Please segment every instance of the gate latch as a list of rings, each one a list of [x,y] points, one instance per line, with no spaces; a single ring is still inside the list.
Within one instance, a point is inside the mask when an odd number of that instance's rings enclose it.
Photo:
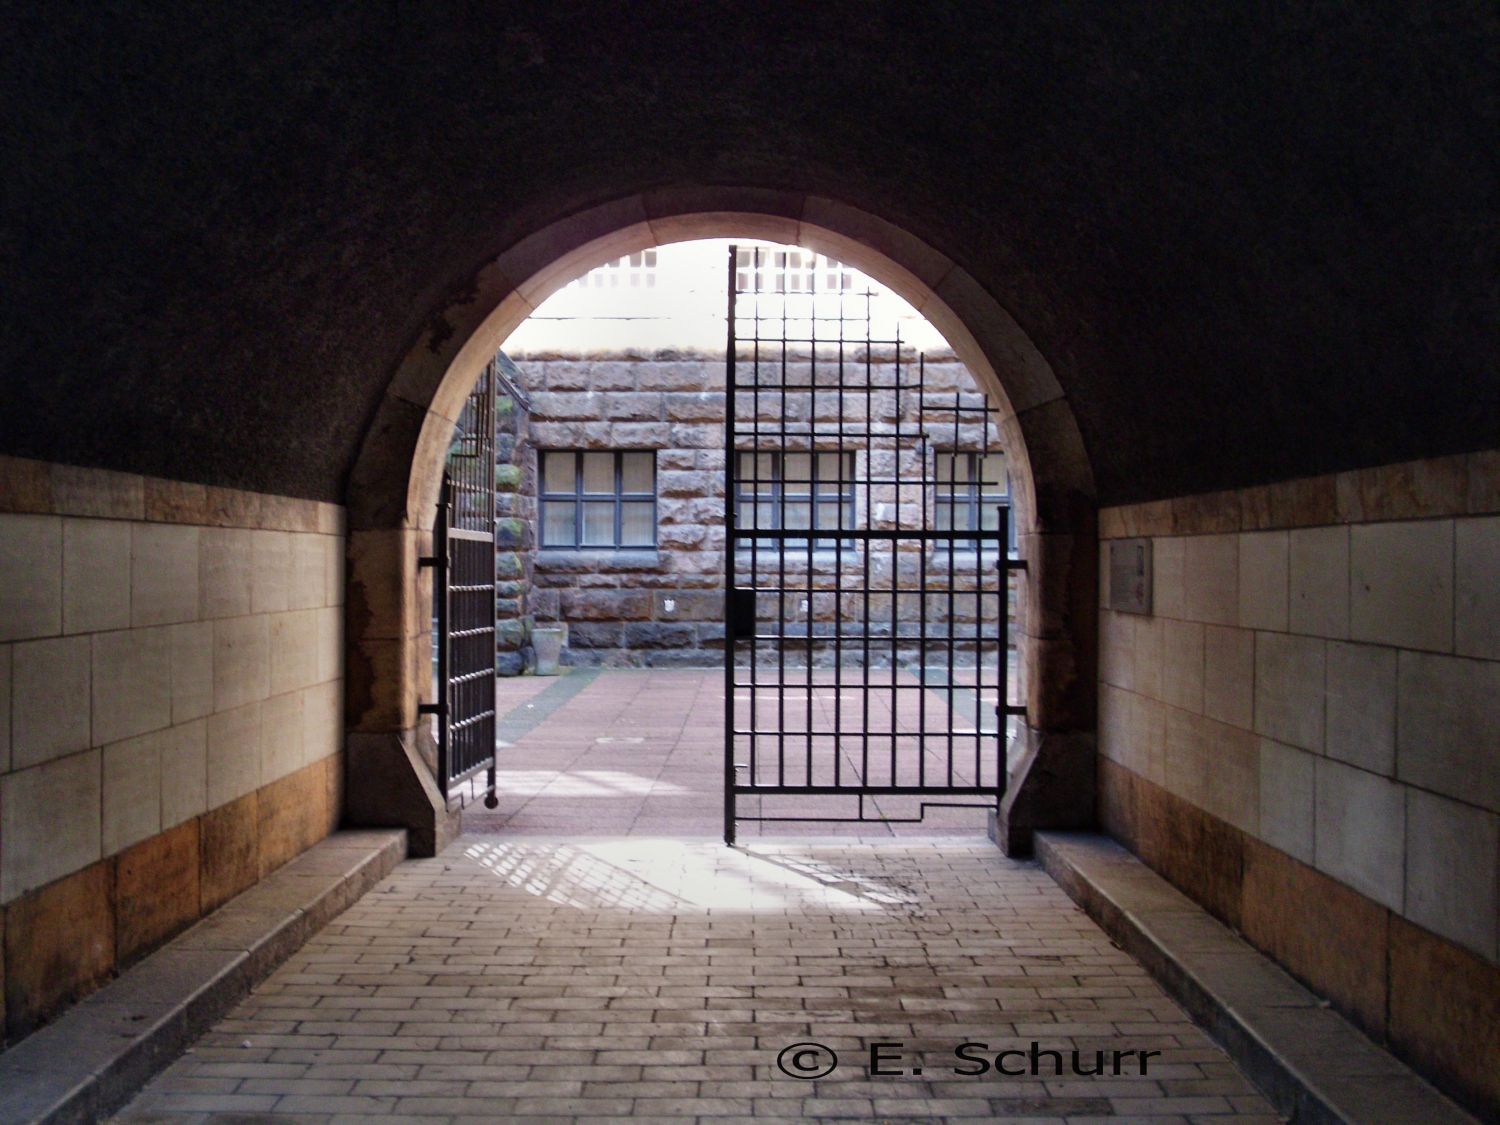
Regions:
[[[736,637],[746,637],[754,634],[756,629],[756,591],[752,588],[735,587],[730,590],[727,611],[728,625]]]

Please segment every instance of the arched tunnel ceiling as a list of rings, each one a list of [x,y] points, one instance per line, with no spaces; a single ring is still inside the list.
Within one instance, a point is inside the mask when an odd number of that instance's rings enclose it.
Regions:
[[[1050,361],[1073,404],[1105,503],[1152,498],[1496,445],[1500,429],[1496,248],[1497,10],[1491,3],[1251,5],[741,3],[425,5],[401,1],[348,7],[259,4],[213,20],[169,5],[28,6],[1,32],[6,94],[2,452],[337,500],[384,385],[426,318],[449,301],[482,262],[544,222],[612,198],[676,182],[777,187],[828,195],[902,225],[964,267],[1010,311]]]

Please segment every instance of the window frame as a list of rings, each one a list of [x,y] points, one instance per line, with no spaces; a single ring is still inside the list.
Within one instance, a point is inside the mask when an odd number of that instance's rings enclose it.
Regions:
[[[937,512],[946,506],[952,511],[963,509],[968,517],[968,527],[957,530],[975,530],[982,527],[982,509],[996,497],[1002,497],[1010,515],[1004,548],[1011,557],[1018,553],[1017,522],[1014,517],[1014,506],[1008,459],[1003,450],[970,450],[936,449],[933,475],[934,497],[934,527],[939,524]],[[1004,483],[990,487],[1001,491],[988,491],[980,473],[982,458],[990,456],[1005,458]],[[980,540],[947,540],[945,546],[955,552],[973,554],[980,552],[998,554],[998,549]],[[950,464],[948,480],[939,479],[937,469],[939,460],[947,458]],[[960,458],[967,460],[967,480],[959,482],[955,471]],[[947,530],[955,530],[951,517]]]
[[[770,480],[735,472],[734,515],[736,528],[757,531],[810,532],[804,536],[792,536],[779,540],[787,549],[806,552],[809,541],[815,554],[855,550],[855,540],[837,538],[838,533],[857,529],[857,465],[854,450],[811,449],[807,450],[735,450],[743,467],[745,460],[763,456],[771,458],[772,475]],[[793,492],[788,502],[783,461],[788,454],[809,454],[811,468],[805,492]],[[822,529],[818,522],[819,505],[836,502],[845,515],[844,527],[833,527],[834,537],[816,535]],[[831,493],[819,487],[825,484],[819,474],[820,456],[829,455],[844,459],[843,473]],[[787,502],[807,504],[809,511],[809,528],[784,528],[784,511]],[[770,504],[772,512],[772,526],[746,525],[740,520],[747,498],[752,511],[758,510],[761,504]],[[758,547],[766,540],[743,538],[736,541],[737,551]]]
[[[657,449],[545,449],[538,451],[537,474],[537,544],[540,551],[652,551],[657,550],[659,538],[659,499]],[[583,543],[585,503],[599,504],[613,502],[612,542],[607,544]],[[649,543],[622,543],[624,504],[643,502],[651,503],[651,538]],[[612,493],[588,492],[584,486],[584,455],[608,455],[612,457]],[[648,492],[624,492],[623,458],[629,454],[644,454],[650,457],[652,489]],[[573,536],[571,542],[553,543],[547,541],[547,509],[549,504],[567,503],[573,506]],[[574,457],[572,492],[549,491],[547,487],[547,461],[549,457]]]

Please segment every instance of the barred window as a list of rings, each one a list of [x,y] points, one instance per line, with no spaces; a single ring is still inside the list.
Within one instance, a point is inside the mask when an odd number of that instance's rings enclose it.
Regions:
[[[855,527],[854,457],[853,453],[822,452],[738,453],[735,505],[736,527],[749,530],[768,530],[834,532],[835,536],[813,536],[812,545],[817,549],[834,549],[841,545],[836,532]],[[781,540],[791,547],[808,545],[806,536]],[[748,548],[754,540],[741,539],[738,546]],[[852,542],[844,539],[843,546],[852,546]]]
[[[606,451],[550,450],[539,453],[539,520],[542,549],[608,549],[653,547],[656,542],[656,475],[654,451]]]
[[[1011,497],[1005,454],[1001,453],[937,451],[935,467],[935,526],[937,530],[996,530],[999,525],[999,507],[1010,507]],[[1007,550],[1017,550],[1016,523],[1011,513]],[[977,550],[980,540],[953,541],[954,550]],[[993,544],[985,543],[985,549],[993,549]]]
[[[573,288],[654,288],[656,284],[658,249],[650,248],[604,264],[570,283]]]
[[[837,261],[809,250],[794,248],[736,247],[736,290],[742,293],[804,294],[851,292],[858,287],[857,272]]]

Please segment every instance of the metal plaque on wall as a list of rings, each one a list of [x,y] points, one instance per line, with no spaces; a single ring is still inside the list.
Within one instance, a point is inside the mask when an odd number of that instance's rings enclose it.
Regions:
[[[1119,612],[1149,615],[1152,611],[1152,540],[1143,538],[1109,541],[1109,578],[1108,607]]]

